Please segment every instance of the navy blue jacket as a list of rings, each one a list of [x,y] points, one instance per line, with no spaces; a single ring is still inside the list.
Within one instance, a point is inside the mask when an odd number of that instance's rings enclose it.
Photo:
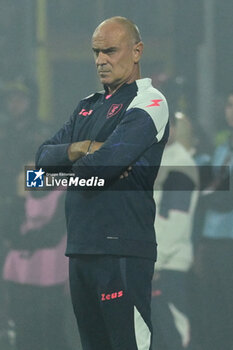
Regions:
[[[66,255],[81,254],[108,254],[143,257],[156,260],[156,242],[154,229],[155,205],[153,198],[153,187],[160,163],[164,147],[168,137],[168,109],[165,97],[151,85],[151,80],[149,78],[137,80],[131,84],[124,84],[110,97],[104,92],[94,94],[82,100],[67,123],[52,138],[41,145],[36,156],[36,166],[45,169],[52,166],[62,170],[71,171],[81,178],[88,178],[94,175],[105,179],[108,184],[107,189],[90,191],[68,189],[66,199],[66,213],[68,237]],[[93,154],[89,154],[72,163],[68,158],[67,151],[70,143],[84,140],[93,140],[104,143],[102,147]],[[133,166],[127,178],[120,179],[120,175],[130,166]]]

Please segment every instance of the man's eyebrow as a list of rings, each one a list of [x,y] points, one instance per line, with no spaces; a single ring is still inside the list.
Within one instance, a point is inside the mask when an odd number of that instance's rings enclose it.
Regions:
[[[95,52],[100,52],[100,51],[104,53],[112,52],[113,51],[117,50],[117,47],[110,47],[105,49],[101,49],[93,47],[92,50]]]

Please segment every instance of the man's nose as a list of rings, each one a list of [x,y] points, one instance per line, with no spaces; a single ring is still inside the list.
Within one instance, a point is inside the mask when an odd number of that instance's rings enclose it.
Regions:
[[[96,64],[97,66],[106,64],[107,62],[107,55],[105,53],[99,52],[99,53],[96,59]]]

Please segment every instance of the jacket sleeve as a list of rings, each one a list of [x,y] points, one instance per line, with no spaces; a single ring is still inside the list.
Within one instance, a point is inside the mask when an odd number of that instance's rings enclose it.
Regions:
[[[163,184],[162,190],[162,194],[160,202],[159,211],[159,215],[164,218],[168,218],[171,210],[180,211],[178,212],[188,213],[190,208],[192,197],[193,191],[195,190],[196,186],[193,180],[186,174],[178,170],[172,170],[168,175]]]
[[[39,148],[36,154],[36,169],[41,167],[46,171],[50,172],[53,168],[57,170],[61,170],[63,171],[71,169],[72,163],[69,159],[67,151],[72,139],[72,135],[74,123],[77,111],[79,107],[78,106],[71,117],[55,135],[50,139],[44,142]]]
[[[110,179],[117,177],[126,169],[137,161],[144,153],[148,149],[155,143],[161,140],[165,132],[168,120],[168,111],[166,103],[165,106],[158,106],[156,112],[157,124],[148,112],[140,108],[132,108],[126,112],[124,117],[113,132],[108,138],[100,149],[94,153],[83,157],[75,162],[72,169],[76,176],[83,177],[97,176],[101,178]]]

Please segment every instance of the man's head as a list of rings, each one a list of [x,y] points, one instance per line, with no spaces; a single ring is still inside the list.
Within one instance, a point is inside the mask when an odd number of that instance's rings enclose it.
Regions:
[[[123,83],[130,83],[140,78],[139,62],[143,51],[143,44],[141,40],[140,34],[136,25],[129,20],[123,17],[113,17],[106,20],[99,25],[94,32],[92,39],[92,46],[95,57],[96,64],[101,83],[107,86],[110,93],[111,93],[118,89]]]
[[[229,94],[227,98],[225,109],[225,114],[226,120],[228,124],[232,129],[233,127],[233,91],[230,93]]]
[[[8,82],[4,88],[5,96],[6,112],[13,117],[20,117],[24,115],[30,108],[31,100],[31,93],[29,88],[23,83],[19,81],[15,81],[11,82]]]

